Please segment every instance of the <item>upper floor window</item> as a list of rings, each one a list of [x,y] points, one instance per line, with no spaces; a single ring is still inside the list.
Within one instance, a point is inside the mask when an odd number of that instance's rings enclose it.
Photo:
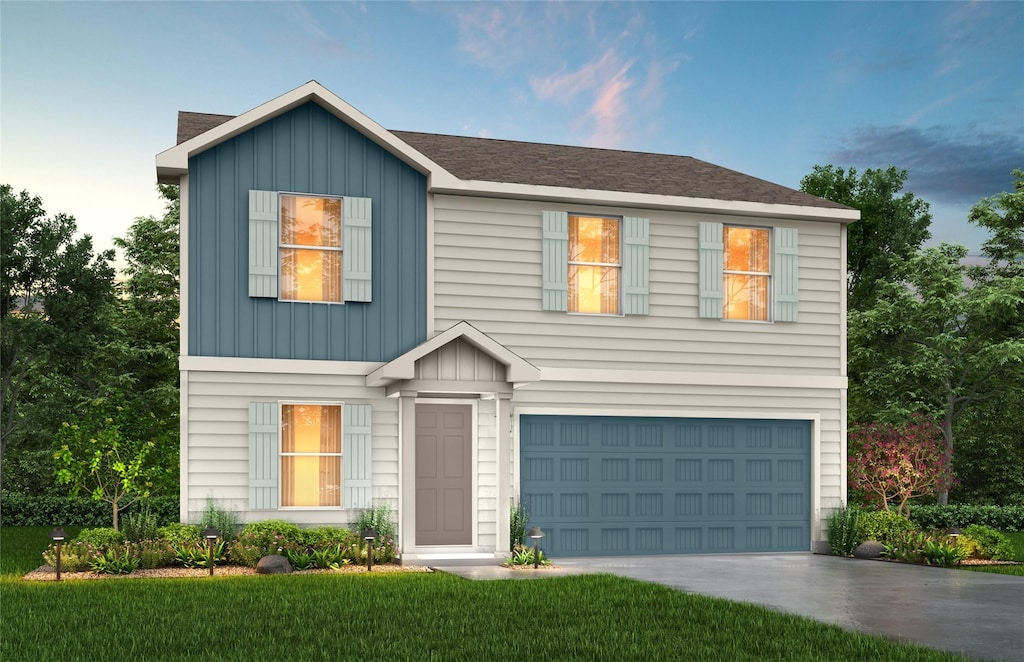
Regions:
[[[700,317],[729,320],[744,320],[768,322],[798,322],[799,296],[799,242],[797,228],[774,226],[770,228],[761,228],[725,225],[718,222],[704,221],[699,223],[698,309]]]
[[[342,302],[342,216],[341,199],[281,194],[280,199],[280,298],[284,300]]]
[[[368,198],[319,196],[256,190],[249,190],[249,225],[248,296],[290,301],[335,303],[372,300],[373,248],[372,219],[372,200]]]
[[[616,218],[569,215],[568,220],[568,312],[581,313],[620,314],[620,220]]]
[[[543,310],[612,315],[648,315],[649,309],[649,218],[627,216],[618,217],[569,213],[565,211],[552,210],[541,213],[541,275],[542,279],[541,304]]]
[[[723,230],[723,319],[769,321],[769,300],[771,271],[770,264],[771,254],[770,233],[769,229],[725,226]]]

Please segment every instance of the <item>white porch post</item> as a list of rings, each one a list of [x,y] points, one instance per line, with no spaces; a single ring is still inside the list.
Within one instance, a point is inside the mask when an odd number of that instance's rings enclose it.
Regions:
[[[496,548],[495,555],[500,558],[506,557],[510,546],[509,518],[512,490],[511,453],[512,449],[511,410],[512,393],[497,393],[495,397],[495,424],[497,447],[497,459],[498,483]]]

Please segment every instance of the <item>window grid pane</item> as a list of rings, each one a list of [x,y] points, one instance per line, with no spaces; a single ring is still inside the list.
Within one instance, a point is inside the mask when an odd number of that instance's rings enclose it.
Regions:
[[[620,219],[582,216],[569,216],[568,312],[603,314],[619,314],[620,290],[619,284],[621,268],[620,247]]]
[[[281,506],[286,507],[341,507],[342,433],[342,414],[340,405],[282,405]]]
[[[770,233],[768,229],[732,227],[725,226],[723,230],[723,319],[769,321],[770,261]]]
[[[280,205],[280,298],[284,300],[305,301],[342,302],[342,200],[335,198],[289,195],[282,195]]]

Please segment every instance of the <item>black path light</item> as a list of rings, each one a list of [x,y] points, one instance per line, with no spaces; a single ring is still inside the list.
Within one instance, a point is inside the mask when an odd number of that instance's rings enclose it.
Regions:
[[[61,556],[62,544],[65,540],[67,536],[65,531],[60,527],[55,527],[50,534],[50,539],[56,543],[56,580],[61,581]]]
[[[367,545],[367,568],[368,572],[372,571],[373,559],[373,554],[372,545],[374,540],[378,535],[376,530],[372,528],[368,528],[363,531],[363,537]]]
[[[214,573],[214,543],[220,535],[220,533],[218,529],[211,525],[203,531],[203,537],[207,540],[208,550],[209,574],[212,577]]]
[[[956,526],[952,526],[947,530],[947,535],[952,538],[954,544],[956,544],[959,536],[963,534],[960,528]]]
[[[535,526],[529,531],[528,536],[533,540],[534,552],[534,568],[537,569],[539,560],[539,541],[544,535],[543,531],[538,527]]]

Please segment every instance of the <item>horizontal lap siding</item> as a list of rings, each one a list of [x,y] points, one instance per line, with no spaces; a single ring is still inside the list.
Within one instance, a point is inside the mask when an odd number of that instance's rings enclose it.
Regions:
[[[435,196],[435,332],[466,319],[527,360],[544,367],[639,368],[732,372],[840,375],[841,270],[840,226],[836,223],[779,221],[775,225],[798,228],[800,245],[800,323],[756,324],[703,319],[697,317],[697,234],[700,221],[711,220],[770,226],[772,221],[646,210],[572,206],[569,211],[650,217],[650,315],[622,317],[584,316],[541,310],[541,212],[552,204],[446,196]]]
[[[332,511],[300,510],[248,512],[248,404],[253,401],[295,400],[300,401],[339,400],[354,404],[367,403],[373,406],[373,503],[388,502],[397,509],[398,481],[398,418],[397,401],[383,398],[382,390],[365,388],[365,377],[297,374],[235,373],[189,371],[188,376],[188,488],[187,499],[190,519],[197,520],[211,495],[224,508],[237,511],[246,520],[280,517],[302,524],[346,525],[353,514],[349,511]]]

